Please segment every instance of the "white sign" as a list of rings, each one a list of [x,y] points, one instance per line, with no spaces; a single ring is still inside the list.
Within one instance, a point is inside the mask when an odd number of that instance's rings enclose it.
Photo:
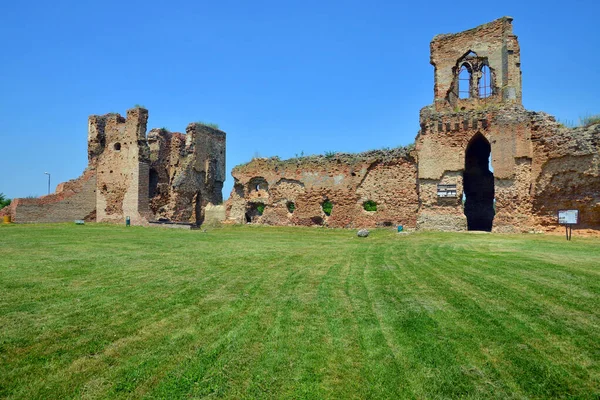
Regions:
[[[565,224],[563,225],[572,224],[577,224],[578,222],[578,210],[559,210],[558,213],[558,220],[559,224]]]
[[[456,184],[438,184],[437,187],[437,196],[442,198],[451,197],[457,197]]]

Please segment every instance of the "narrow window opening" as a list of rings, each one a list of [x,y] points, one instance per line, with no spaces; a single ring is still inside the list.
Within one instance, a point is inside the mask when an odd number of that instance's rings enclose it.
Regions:
[[[458,93],[460,99],[466,99],[470,98],[471,80],[471,73],[467,66],[464,64],[460,69],[458,79]]]
[[[159,178],[158,172],[153,168],[151,168],[149,172],[149,196],[150,198],[154,197],[157,193]]]
[[[322,204],[322,209],[324,213],[328,216],[330,216],[332,211],[333,205],[330,200],[325,200]]]
[[[491,85],[491,73],[490,68],[486,65],[484,65],[481,70],[481,76],[478,83],[478,90],[479,98],[486,98],[492,95]]]
[[[193,202],[196,221],[196,226],[201,226],[204,221],[204,211],[202,197],[200,192],[198,191],[194,197]]]
[[[121,149],[121,144],[117,142],[117,143],[114,144],[114,150],[116,151],[120,151]]]

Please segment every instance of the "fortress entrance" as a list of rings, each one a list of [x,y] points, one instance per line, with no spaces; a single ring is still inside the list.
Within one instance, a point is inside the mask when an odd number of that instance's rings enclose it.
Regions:
[[[464,208],[464,212],[467,218],[468,230],[487,231],[491,231],[495,213],[494,208],[494,177],[489,168],[489,162],[491,151],[491,147],[488,141],[481,133],[477,133],[468,144],[465,155],[465,167],[463,175],[463,179],[464,193],[466,197]]]

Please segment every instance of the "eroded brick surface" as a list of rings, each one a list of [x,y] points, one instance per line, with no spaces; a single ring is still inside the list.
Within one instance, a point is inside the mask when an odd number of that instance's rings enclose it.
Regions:
[[[231,171],[235,182],[230,198],[226,204],[229,220],[236,223],[253,222],[277,225],[301,225],[306,226],[323,225],[333,227],[386,226],[402,225],[415,227],[418,204],[418,198],[416,190],[416,165],[412,152],[406,148],[387,151],[376,151],[354,155],[339,154],[329,157],[317,156],[300,158],[284,161],[276,159],[256,159]],[[364,203],[370,200],[376,203],[378,211],[365,211]],[[329,200],[334,206],[328,217],[321,204]],[[259,204],[265,205],[261,215],[256,211]],[[290,210],[289,203],[293,203],[293,210]]]

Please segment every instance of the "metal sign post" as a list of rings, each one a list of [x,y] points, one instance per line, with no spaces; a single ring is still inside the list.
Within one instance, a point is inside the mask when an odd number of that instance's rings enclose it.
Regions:
[[[566,238],[568,241],[571,240],[572,232],[572,226],[578,224],[578,217],[579,213],[578,210],[558,210],[558,224],[565,225],[566,233]]]

